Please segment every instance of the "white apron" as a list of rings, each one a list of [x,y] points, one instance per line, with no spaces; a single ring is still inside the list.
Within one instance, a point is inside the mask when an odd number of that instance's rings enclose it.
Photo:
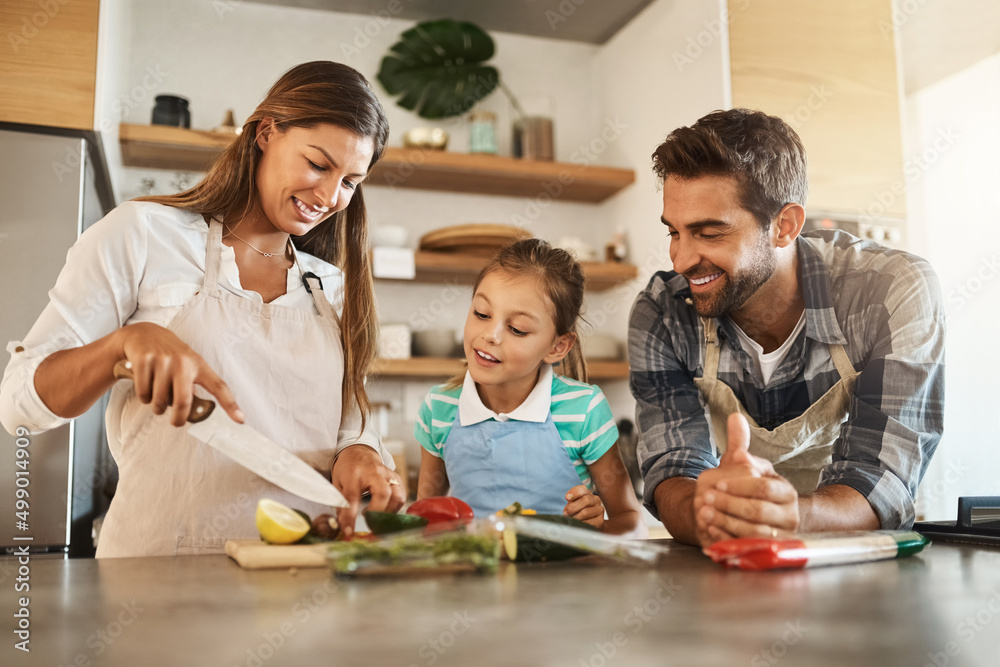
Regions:
[[[253,301],[224,291],[218,284],[221,261],[222,223],[211,221],[206,252],[206,271],[202,288],[167,326],[200,355],[230,387],[249,425],[329,476],[341,422],[341,392],[344,369],[338,316],[320,289],[311,289],[318,313]],[[157,416],[139,401],[132,389],[121,415],[120,445],[111,447],[121,477],[100,534],[97,557],[149,556],[222,553],[226,539],[259,537],[254,524],[257,500],[266,496],[313,515],[331,511],[279,489],[187,434],[187,427],[174,428],[166,415]]]
[[[841,379],[803,413],[771,430],[760,427],[741,404],[730,387],[717,378],[720,350],[715,318],[703,318],[706,338],[703,376],[694,380],[709,408],[714,439],[721,455],[727,448],[726,429],[728,416],[736,411],[742,413],[750,425],[749,453],[772,462],[777,473],[789,481],[801,495],[816,490],[822,469],[832,462],[832,446],[839,435],[841,425],[847,419],[851,395],[858,375],[842,345],[830,345],[831,357]]]

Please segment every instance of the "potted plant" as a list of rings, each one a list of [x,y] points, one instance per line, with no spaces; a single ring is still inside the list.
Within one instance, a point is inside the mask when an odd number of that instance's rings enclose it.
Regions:
[[[506,95],[517,117],[515,124],[515,155],[519,145],[517,127],[523,127],[529,118],[512,92],[502,83],[498,69],[486,63],[495,54],[495,45],[488,33],[472,23],[443,19],[420,23],[404,32],[381,61],[377,78],[390,96],[398,96],[396,103],[425,119],[441,119],[465,114],[499,87]]]

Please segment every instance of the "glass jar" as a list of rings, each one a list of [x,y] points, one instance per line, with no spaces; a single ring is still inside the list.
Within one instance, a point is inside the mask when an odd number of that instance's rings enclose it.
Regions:
[[[469,153],[483,153],[494,154],[498,153],[496,138],[496,113],[488,111],[477,111],[470,114],[469,119],[470,124],[469,147]]]

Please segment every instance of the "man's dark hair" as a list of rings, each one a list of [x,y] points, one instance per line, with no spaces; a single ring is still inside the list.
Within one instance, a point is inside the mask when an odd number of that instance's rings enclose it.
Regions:
[[[799,137],[791,127],[779,118],[758,111],[738,108],[708,114],[689,127],[682,127],[672,131],[653,154],[653,170],[662,183],[670,175],[685,179],[711,175],[729,175],[735,178],[740,191],[740,204],[766,228],[786,203],[805,204],[808,192],[806,155]]]

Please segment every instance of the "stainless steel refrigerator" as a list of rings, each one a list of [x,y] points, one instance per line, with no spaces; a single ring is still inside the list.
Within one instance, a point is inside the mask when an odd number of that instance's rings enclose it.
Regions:
[[[48,302],[48,290],[54,285],[68,250],[85,228],[98,220],[115,204],[100,142],[95,133],[0,123],[0,351],[5,350],[8,341],[22,339]],[[103,490],[110,463],[104,431],[103,408],[101,403],[71,423],[48,432],[29,436],[27,464],[16,456],[16,438],[0,427],[0,545],[4,550],[26,544],[35,552],[65,552],[72,556],[92,555],[91,525],[95,514],[103,510]],[[27,488],[28,514],[27,530],[18,525],[17,488]],[[5,367],[10,357],[3,351],[1,367]],[[31,537],[31,541],[14,541],[14,536]],[[27,468],[28,475],[16,475]]]

